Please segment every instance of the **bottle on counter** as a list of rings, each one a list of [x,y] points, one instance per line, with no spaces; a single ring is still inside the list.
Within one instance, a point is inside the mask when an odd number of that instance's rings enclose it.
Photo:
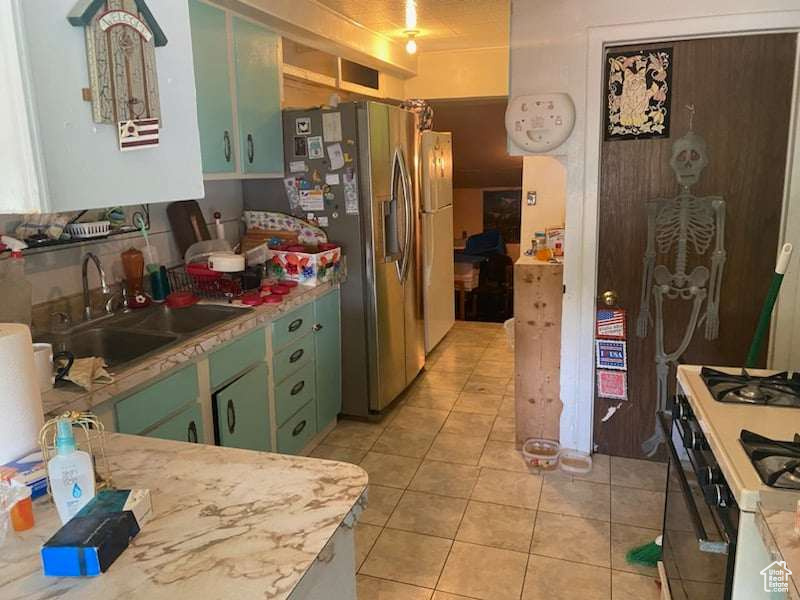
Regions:
[[[51,494],[61,520],[62,524],[66,523],[86,504],[95,496],[95,476],[91,456],[86,452],[77,449],[70,418],[60,418],[57,424],[56,445],[56,455],[48,463],[47,468]]]

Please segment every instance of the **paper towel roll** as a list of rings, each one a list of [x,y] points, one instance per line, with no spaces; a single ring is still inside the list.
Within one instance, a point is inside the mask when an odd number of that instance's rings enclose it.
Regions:
[[[38,435],[43,423],[43,412],[36,370],[34,363],[32,342],[30,330],[26,325],[16,324],[0,323],[0,465],[20,457],[38,446]]]

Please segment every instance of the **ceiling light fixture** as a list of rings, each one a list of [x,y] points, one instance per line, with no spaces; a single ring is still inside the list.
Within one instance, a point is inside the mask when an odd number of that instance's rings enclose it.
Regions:
[[[405,46],[406,52],[413,55],[417,52],[417,44],[414,38],[417,32],[415,30],[414,32],[406,31],[405,33],[409,36]]]
[[[405,9],[405,29],[404,33],[407,37],[407,40],[405,48],[407,53],[414,55],[417,51],[417,45],[415,38],[419,32],[417,29],[417,13],[416,0],[406,0]]]

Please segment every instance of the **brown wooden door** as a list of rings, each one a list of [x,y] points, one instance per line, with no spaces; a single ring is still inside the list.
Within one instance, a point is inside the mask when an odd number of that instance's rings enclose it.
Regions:
[[[652,326],[644,340],[635,335],[647,234],[645,200],[675,197],[679,191],[675,175],[669,165],[673,142],[688,131],[689,115],[685,105],[695,106],[694,130],[706,140],[711,160],[691,192],[698,196],[722,196],[726,202],[725,246],[727,254],[720,299],[718,339],[707,342],[700,326],[681,362],[695,364],[742,366],[774,268],[781,216],[796,40],[794,33],[692,40],[652,45],[673,48],[671,123],[669,139],[602,141],[599,223],[598,296],[605,290],[616,290],[619,305],[627,310],[628,400],[606,423],[600,421],[617,400],[595,399],[594,438],[599,453],[642,458],[641,443],[654,432],[656,407],[655,336]],[[690,301],[671,301],[665,309],[664,329],[667,352],[675,348],[686,329]],[[689,271],[695,263],[710,266],[712,246],[703,258],[690,260]]]

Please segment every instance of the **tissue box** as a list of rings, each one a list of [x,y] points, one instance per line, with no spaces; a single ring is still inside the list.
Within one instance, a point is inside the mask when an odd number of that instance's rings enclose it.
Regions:
[[[30,452],[24,456],[14,460],[4,465],[0,465],[0,479],[8,478],[19,482],[28,486],[32,492],[32,500],[47,494],[47,477],[46,464],[43,459],[41,451],[37,449]]]
[[[268,276],[278,279],[297,281],[300,285],[314,286],[331,280],[340,268],[341,256],[341,247],[326,248],[327,244],[322,244],[318,252],[313,252],[313,247],[306,247],[305,251],[289,249],[268,249]]]

